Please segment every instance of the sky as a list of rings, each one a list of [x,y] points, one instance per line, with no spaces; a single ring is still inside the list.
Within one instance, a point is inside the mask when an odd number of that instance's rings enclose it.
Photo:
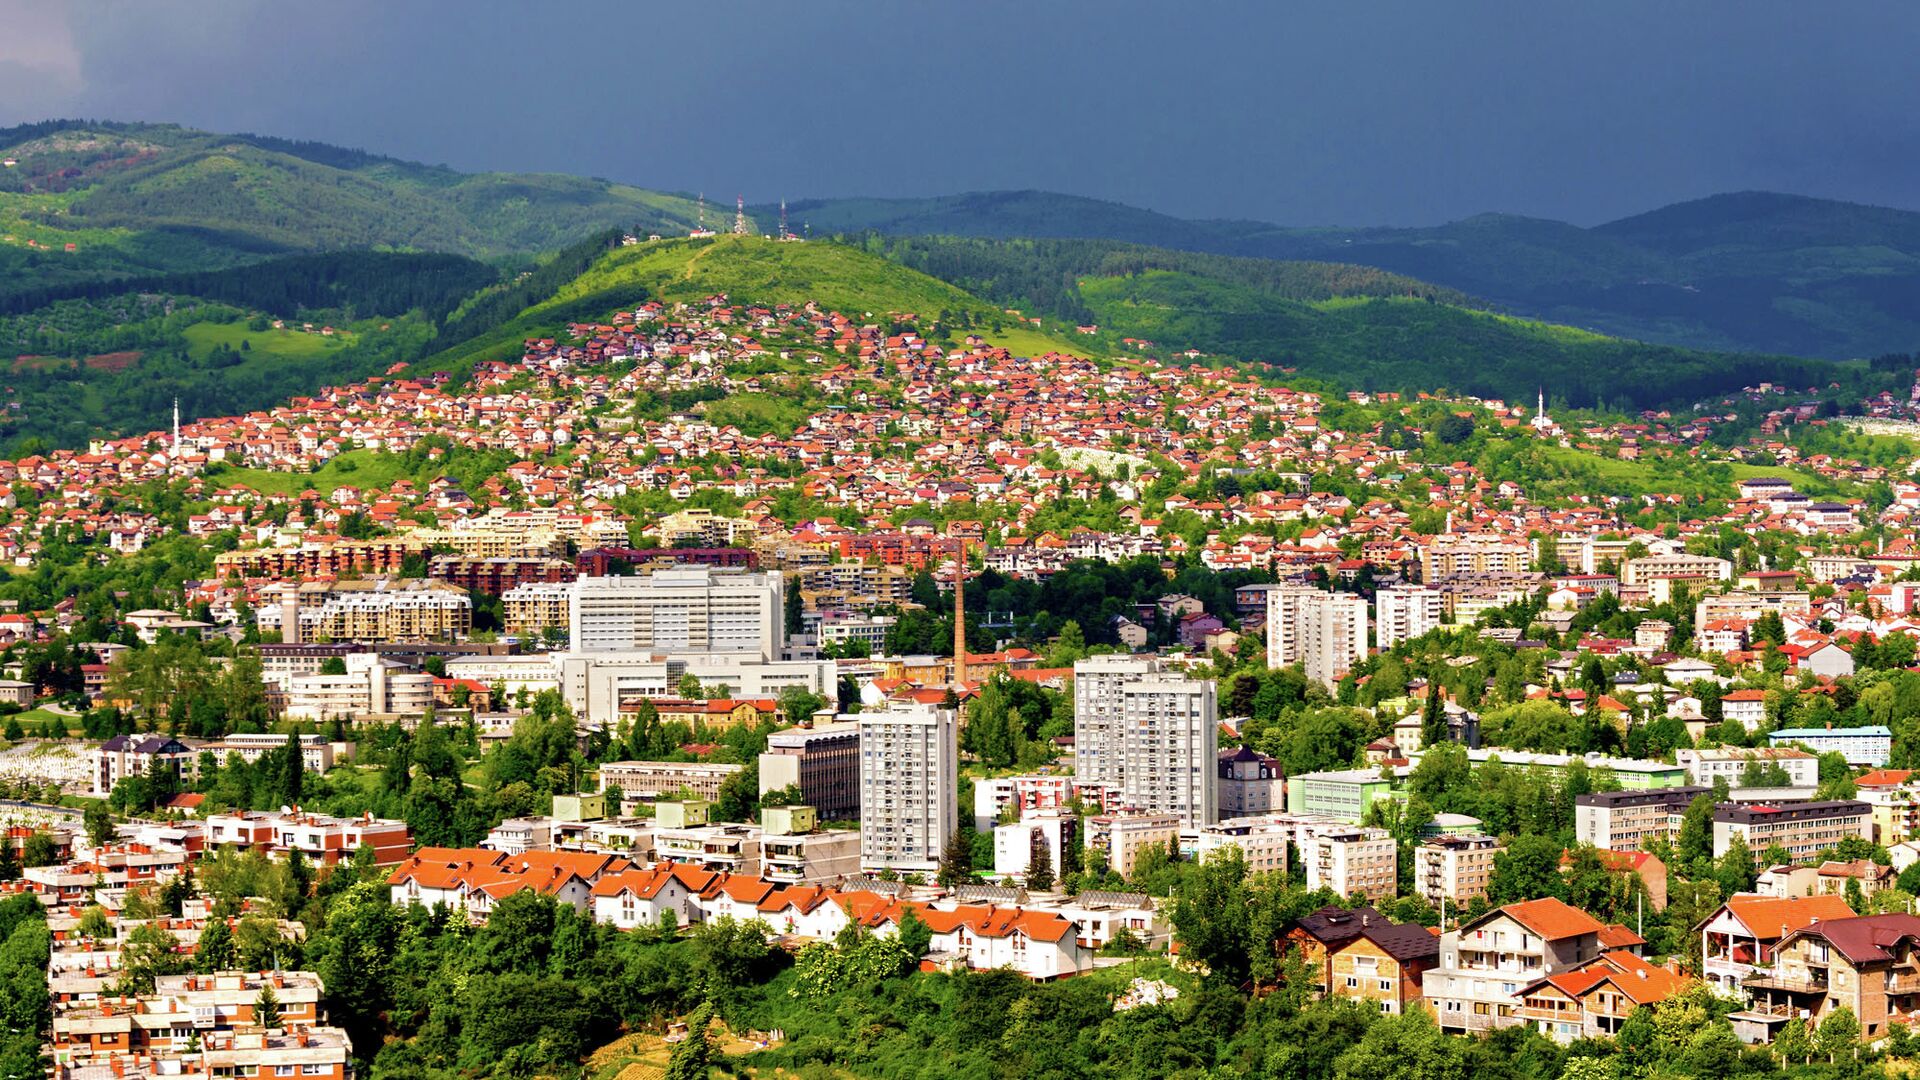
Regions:
[[[0,125],[58,117],[156,121],[329,142],[463,169],[564,172],[748,202],[1032,188],[1095,196],[1189,217],[1251,218],[1291,225],[1428,225],[1493,210],[1592,224],[1715,192],[1758,188],[1920,209],[1920,6],[1909,0],[1544,3],[1471,0],[1147,3],[1128,0],[706,2],[425,0],[335,0],[303,5],[243,0],[0,0]]]

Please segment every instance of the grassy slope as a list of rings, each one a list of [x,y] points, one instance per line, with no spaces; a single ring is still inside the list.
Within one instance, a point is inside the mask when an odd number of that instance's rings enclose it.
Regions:
[[[1168,347],[1191,346],[1232,357],[1269,362],[1350,385],[1379,389],[1447,387],[1466,392],[1525,398],[1541,385],[1577,404],[1677,402],[1770,376],[1804,386],[1821,369],[1819,363],[1780,358],[1710,354],[1605,338],[1580,330],[1421,301],[1380,298],[1303,304],[1233,284],[1186,273],[1151,271],[1135,275],[1082,278],[1079,291],[1106,331],[1148,338]]]
[[[188,327],[183,331],[190,356],[197,360],[203,359],[222,344],[238,351],[246,342],[249,352],[286,360],[303,360],[324,356],[350,345],[356,336],[350,331],[339,331],[332,337],[286,329],[250,330],[245,322],[222,323],[202,322]]]

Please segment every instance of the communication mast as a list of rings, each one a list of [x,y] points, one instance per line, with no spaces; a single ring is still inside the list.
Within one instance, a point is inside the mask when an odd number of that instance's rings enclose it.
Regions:
[[[744,236],[748,234],[748,224],[744,209],[744,195],[736,195],[736,214],[732,230],[734,235]]]
[[[781,198],[779,206],[779,221],[777,239],[786,240],[790,238],[787,221],[787,212],[785,200]]]

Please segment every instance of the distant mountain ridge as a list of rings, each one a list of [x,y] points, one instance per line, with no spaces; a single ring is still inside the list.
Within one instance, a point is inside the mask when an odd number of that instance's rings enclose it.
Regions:
[[[1838,359],[1910,351],[1920,344],[1920,213],[1777,193],[1739,192],[1680,203],[1590,228],[1552,220],[1488,213],[1433,227],[1292,228],[1260,222],[1184,219],[1096,199],[1036,191],[1008,191],[912,199],[807,199],[788,204],[789,217],[818,231],[872,231],[891,234],[1110,239],[1201,252],[1273,259],[1333,261],[1371,266],[1470,293],[1509,311],[1617,336],[1697,348],[1784,353]]]

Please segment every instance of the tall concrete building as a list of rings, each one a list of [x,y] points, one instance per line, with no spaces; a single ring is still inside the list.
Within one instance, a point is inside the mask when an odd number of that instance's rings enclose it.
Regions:
[[[1440,626],[1443,619],[1443,597],[1439,590],[1417,585],[1405,585],[1382,588],[1376,595],[1376,635],[1378,647],[1386,651],[1401,642],[1418,638]]]
[[[1177,815],[1182,827],[1195,828],[1214,822],[1218,809],[1218,709],[1215,685],[1209,680],[1189,679],[1163,670],[1157,659],[1098,655],[1075,664],[1075,744],[1076,780],[1115,785],[1119,804],[1142,812]]]
[[[1296,634],[1306,675],[1311,679],[1331,687],[1368,653],[1367,627],[1368,607],[1364,599],[1352,594],[1326,593],[1302,603],[1298,609]]]
[[[957,718],[953,710],[920,703],[895,703],[886,709],[858,714],[860,766],[860,864],[866,870],[892,869],[904,873],[933,873],[946,846],[958,828],[957,792],[958,784]]]
[[[1105,654],[1085,658],[1074,664],[1075,743],[1074,754],[1075,775],[1081,782],[1119,784],[1121,764],[1119,738],[1122,706],[1121,689],[1129,683],[1161,669],[1157,659],[1120,654]]]
[[[1299,634],[1299,611],[1304,604],[1312,602],[1315,597],[1327,595],[1320,590],[1301,585],[1277,585],[1266,589],[1266,614],[1265,625],[1268,668],[1278,669],[1302,661]]]
[[[726,570],[705,566],[667,568],[642,576],[582,577],[572,584],[569,622],[571,651],[578,653],[639,651],[663,654],[742,654],[768,661],[781,660],[784,644],[784,581],[781,573]]]

